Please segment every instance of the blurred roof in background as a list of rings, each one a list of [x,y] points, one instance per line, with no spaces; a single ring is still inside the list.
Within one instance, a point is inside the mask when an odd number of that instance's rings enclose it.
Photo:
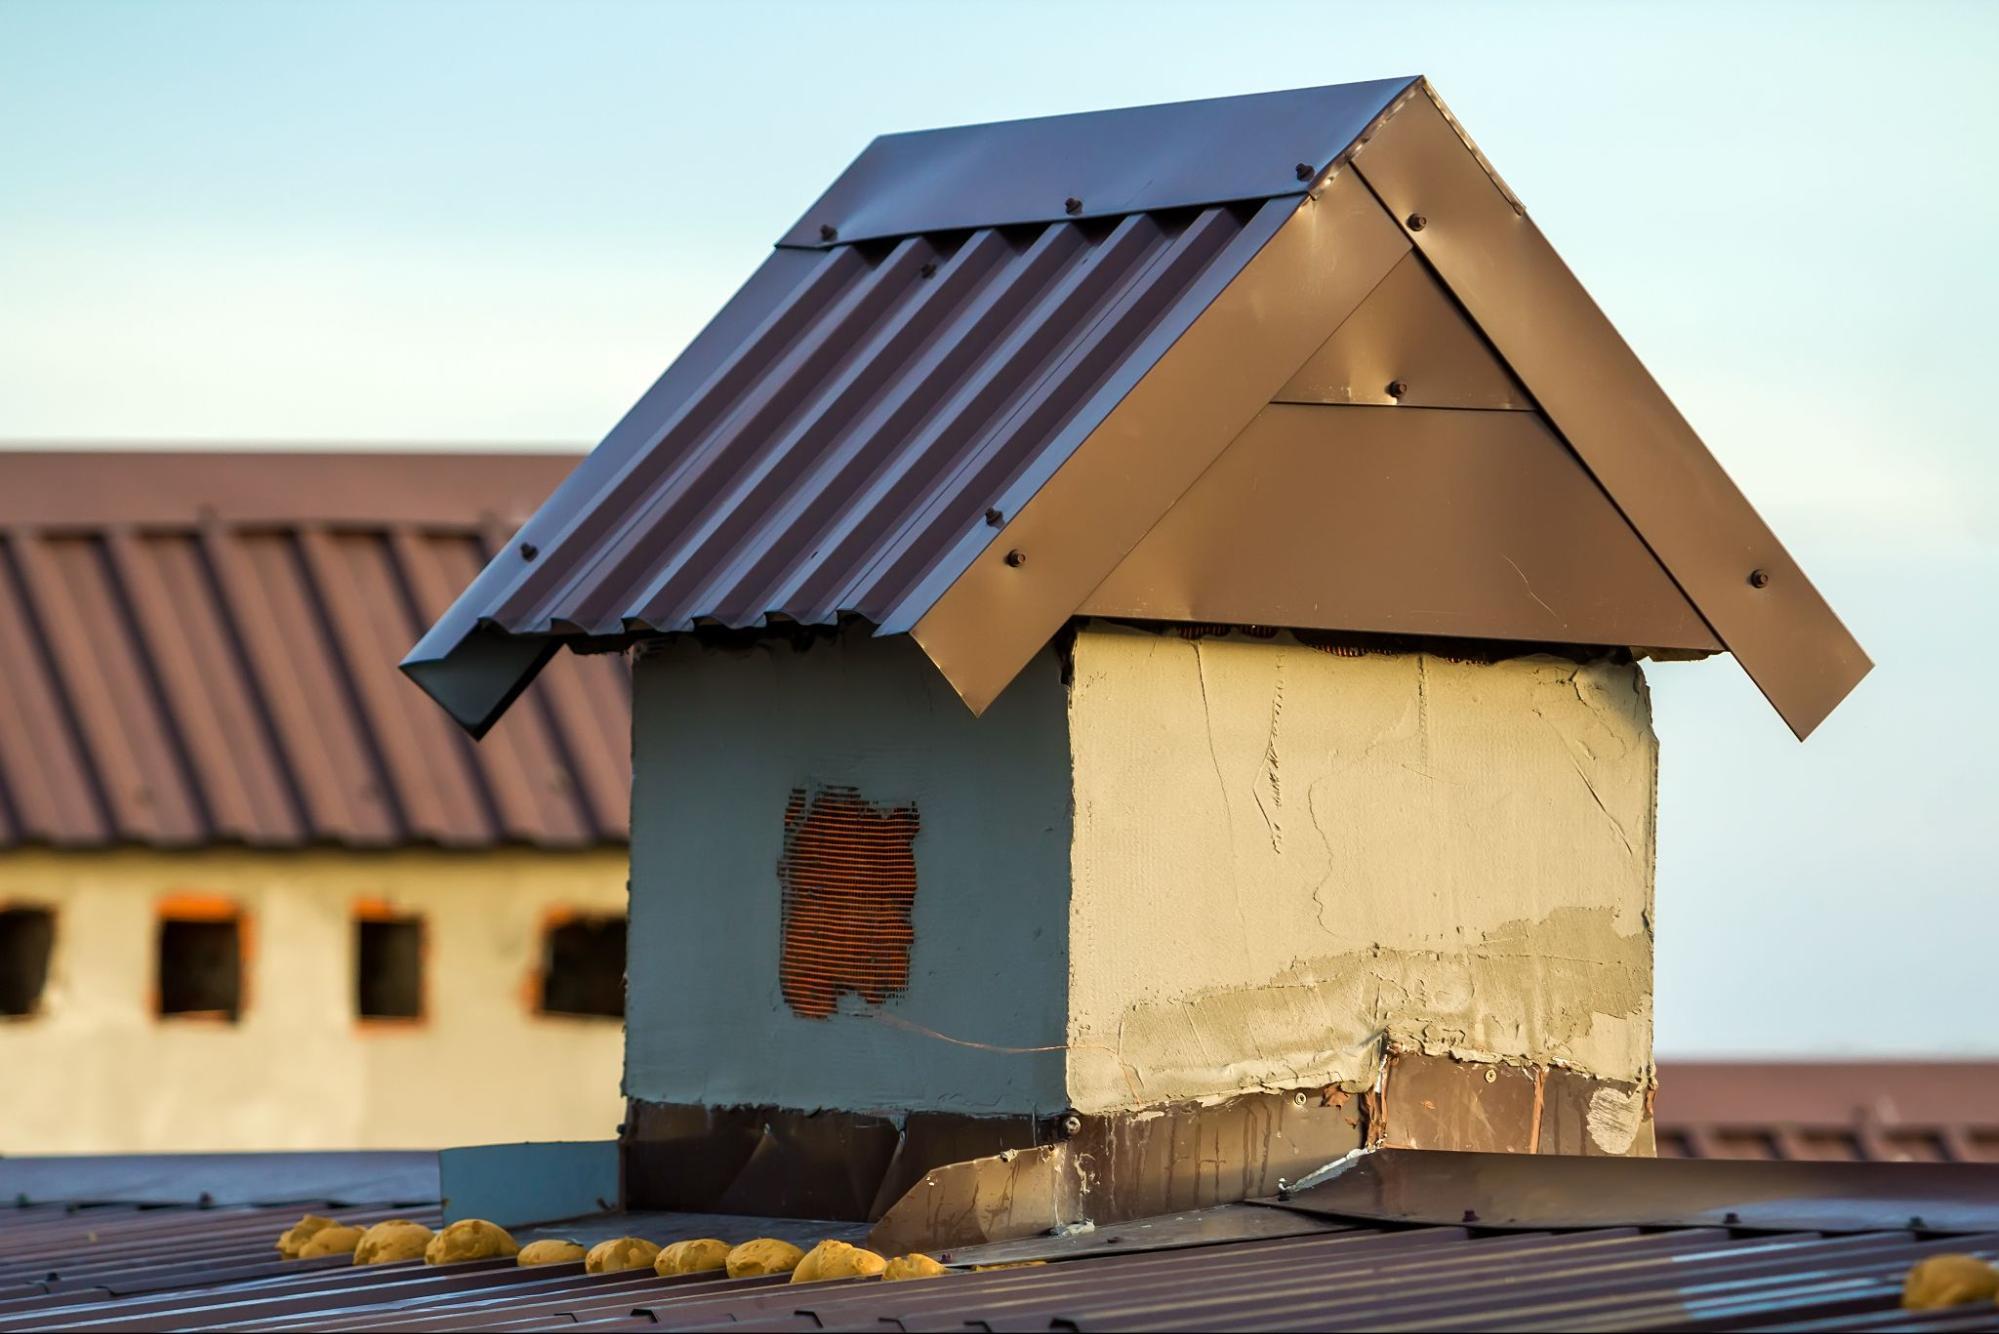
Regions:
[[[480,453],[20,450],[0,452],[0,846],[192,848],[209,845],[480,848],[514,843],[560,849],[623,842],[629,817],[629,680],[619,656],[566,657],[482,745],[473,746],[394,669],[401,653],[576,464],[575,454]]]

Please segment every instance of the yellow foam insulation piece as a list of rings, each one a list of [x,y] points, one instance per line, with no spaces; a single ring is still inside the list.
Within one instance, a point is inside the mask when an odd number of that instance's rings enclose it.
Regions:
[[[586,1272],[593,1274],[613,1273],[652,1267],[660,1251],[659,1245],[640,1238],[627,1236],[601,1242],[589,1249],[585,1258]]]
[[[831,1239],[820,1242],[798,1262],[792,1273],[790,1283],[802,1283],[878,1276],[884,1272],[887,1262],[881,1255],[845,1242]]]
[[[374,1224],[363,1233],[354,1251],[354,1264],[365,1265],[420,1260],[433,1234],[429,1227],[409,1220],[393,1219]]]
[[[1046,1261],[1037,1259],[989,1264],[973,1266],[973,1272],[989,1272],[1002,1270],[1044,1266]]]
[[[424,1258],[427,1264],[437,1265],[516,1256],[521,1248],[505,1229],[489,1221],[478,1219],[463,1219],[450,1224],[431,1238],[425,1249]]]
[[[298,1258],[301,1249],[310,1238],[320,1231],[336,1225],[333,1219],[308,1213],[302,1216],[300,1220],[282,1233],[274,1245],[285,1259]]]
[[[1999,1295],[1999,1269],[1971,1255],[1953,1253],[1931,1256],[1914,1265],[1906,1276],[1901,1305],[1908,1310],[1932,1310],[1991,1300]]]
[[[725,1267],[729,1277],[736,1278],[780,1274],[794,1271],[805,1253],[792,1244],[772,1238],[760,1238],[740,1244],[731,1250],[726,1258]]]
[[[540,1239],[528,1243],[519,1250],[516,1258],[518,1266],[529,1267],[583,1261],[586,1256],[586,1249],[579,1243],[564,1239]]]
[[[711,1238],[677,1241],[662,1248],[655,1262],[655,1272],[661,1276],[671,1276],[725,1270],[732,1247],[727,1242]]]
[[[298,1252],[297,1258],[308,1259],[353,1253],[364,1234],[363,1229],[354,1226],[336,1225],[316,1231]]]
[[[884,1281],[908,1281],[940,1277],[950,1272],[946,1267],[930,1256],[918,1252],[893,1258],[888,1261],[882,1275]]]

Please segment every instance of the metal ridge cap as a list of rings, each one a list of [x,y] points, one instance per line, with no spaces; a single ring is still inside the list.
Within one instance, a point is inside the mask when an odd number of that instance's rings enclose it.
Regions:
[[[874,139],[775,243],[781,249],[810,249],[931,232],[1120,216],[1132,213],[1281,198],[1305,193],[1319,176],[1369,131],[1381,114],[1421,82],[1421,75],[886,134]]]

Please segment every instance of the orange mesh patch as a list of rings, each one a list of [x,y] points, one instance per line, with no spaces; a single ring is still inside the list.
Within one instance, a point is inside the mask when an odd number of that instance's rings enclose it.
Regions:
[[[865,800],[853,788],[835,787],[812,792],[794,788],[787,807],[785,854],[779,866],[783,913],[780,977],[782,993],[795,1014],[812,1018],[830,1018],[842,993],[852,993],[877,1006],[908,987],[913,905],[916,888],[913,841],[918,831],[917,806],[882,806]]]

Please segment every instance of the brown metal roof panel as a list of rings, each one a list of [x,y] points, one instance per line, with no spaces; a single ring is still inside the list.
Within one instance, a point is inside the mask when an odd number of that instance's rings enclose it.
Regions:
[[[1414,79],[1401,78],[891,134],[876,138],[778,243],[808,247],[929,232],[1100,217],[1302,194],[1318,171],[1331,164]]]
[[[1713,651],[1721,647],[1700,617],[1538,413],[1278,404],[1265,409],[1082,605],[1085,615],[1191,622],[1229,621],[1298,628]],[[1365,581],[1340,575],[1357,569],[1372,572]]]
[[[995,533],[985,515],[1023,504],[1293,211],[1283,203],[909,239],[894,245],[780,253],[710,328],[732,329],[740,341],[724,353],[706,333],[689,351],[709,372],[678,375],[685,397],[649,395],[411,652],[406,667],[435,691],[434,672],[484,619],[520,636],[686,629],[698,622],[759,626],[771,615],[820,624],[852,611],[889,630],[904,629]],[[507,678],[456,713],[469,724],[490,723],[510,685]]]
[[[99,531],[108,523],[179,530],[205,516],[234,527],[284,528],[303,523],[371,528],[405,523],[461,530],[491,517],[515,526],[539,505],[584,455],[579,452],[347,449],[105,449],[56,446],[25,448],[8,445],[0,456],[0,527],[28,526],[47,531]]]
[[[205,812],[182,774],[180,758],[140,656],[126,651],[104,651],[103,645],[123,645],[129,637],[128,622],[100,537],[58,537],[21,543],[17,556],[63,691],[93,759],[101,789],[119,825],[151,841],[171,846],[193,844],[205,833]]]
[[[21,547],[37,539],[30,532],[0,533],[0,684],[0,818],[11,822],[6,831],[8,842],[86,843],[106,837],[110,825],[81,739],[72,725],[44,640],[18,577]]]
[[[474,748],[394,668],[401,647],[485,562],[487,534],[506,529],[498,505],[563,475],[568,458],[476,456],[495,476],[442,496],[433,484],[463,468],[466,456],[228,454],[0,453],[0,496],[18,506],[26,495],[63,519],[61,528],[0,524],[0,846],[109,844],[387,847],[420,841],[454,848],[516,842],[563,849],[623,840],[629,812],[629,692],[620,658],[562,663],[549,679],[560,705],[524,709],[493,748]],[[365,522],[361,501],[372,489],[396,521]],[[150,483],[138,491],[104,479],[130,476]],[[293,480],[323,488],[324,496],[288,490]],[[202,511],[213,500],[242,518]],[[102,491],[95,518],[84,501]]]
[[[1135,215],[1105,229],[1054,223],[1032,239],[982,231],[965,240],[912,238],[875,260],[848,246],[824,256],[825,267],[849,270],[839,281],[808,282],[785,308],[786,334],[733,400],[682,418],[692,429],[669,432],[657,448],[672,455],[650,495],[637,496],[617,530],[584,551],[544,548],[533,577],[495,612],[510,629],[537,633],[569,625],[588,633],[618,633],[629,624],[674,631],[708,618],[736,625],[759,625],[770,611],[815,624],[850,610],[894,629],[896,604],[969,533],[980,544],[992,537],[982,518],[1017,478],[1038,486],[1035,462],[1074,447],[1063,430],[1120,357],[1128,355],[1244,225],[1231,211],[1217,208],[1188,219]],[[761,585],[769,553],[812,552],[810,576],[767,597]],[[831,550],[815,542],[828,527],[845,523],[850,540]],[[550,582],[565,560],[575,562],[569,580]]]

